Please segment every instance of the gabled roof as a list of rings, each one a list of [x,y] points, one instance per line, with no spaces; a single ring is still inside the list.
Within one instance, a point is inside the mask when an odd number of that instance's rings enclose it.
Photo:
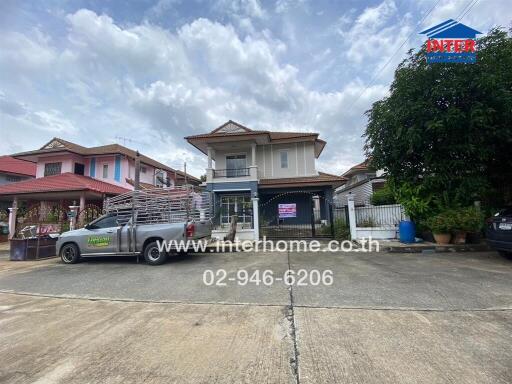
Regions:
[[[63,173],[61,174],[28,180],[2,185],[0,187],[0,195],[13,195],[37,193],[52,192],[87,191],[91,191],[104,194],[121,194],[129,191],[128,189],[92,178],[71,173]]]
[[[184,138],[206,155],[207,152],[205,143],[210,140],[214,140],[218,142],[225,138],[234,139],[252,139],[261,141],[263,143],[278,143],[304,141],[314,141],[317,148],[315,152],[317,158],[319,156],[327,142],[318,138],[319,134],[314,132],[285,132],[281,131],[253,130],[234,121],[230,120],[208,133],[188,136]]]
[[[138,152],[118,144],[111,144],[93,147],[85,147],[65,140],[60,138],[54,137],[38,150],[23,152],[12,155],[17,158],[23,159],[24,158],[30,161],[33,157],[38,155],[65,152],[70,152],[85,156],[113,155],[118,154],[124,155],[134,160]],[[176,170],[157,161],[142,154],[138,154],[142,163],[152,166],[156,168],[172,172],[176,172],[179,176],[184,176],[184,172]],[[186,176],[200,183],[200,180],[191,175]]]
[[[426,34],[430,38],[469,38],[474,39],[477,34],[482,34],[482,33],[474,29],[456,21],[452,19],[446,21],[435,26],[420,32],[420,34]]]
[[[4,173],[35,177],[36,173],[36,165],[31,162],[17,159],[10,156],[0,156],[0,173]]]
[[[350,169],[341,175],[344,177],[349,177],[353,175],[358,173],[363,172],[371,171],[370,162],[371,159],[366,159],[366,160],[350,168]]]

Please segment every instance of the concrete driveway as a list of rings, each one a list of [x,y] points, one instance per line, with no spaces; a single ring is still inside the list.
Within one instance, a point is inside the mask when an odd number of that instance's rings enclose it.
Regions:
[[[490,252],[454,254],[318,253],[217,254],[197,255],[175,259],[161,267],[152,267],[127,259],[94,260],[74,265],[64,265],[56,260],[24,264],[18,261],[20,267],[0,268],[0,382],[25,383],[91,383],[169,382],[186,383],[326,383],[511,383],[512,377],[512,262]],[[333,270],[333,285],[287,287],[281,280],[269,285],[249,283],[244,286],[238,284],[236,272],[240,270],[271,270],[275,279],[288,270]],[[206,286],[203,282],[204,270],[227,271],[225,286]]]

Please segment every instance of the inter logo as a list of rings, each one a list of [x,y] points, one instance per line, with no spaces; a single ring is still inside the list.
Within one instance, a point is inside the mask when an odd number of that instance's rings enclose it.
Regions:
[[[476,35],[482,33],[452,19],[449,20],[423,31],[419,34],[426,34],[428,38],[427,43],[427,63],[476,63]]]

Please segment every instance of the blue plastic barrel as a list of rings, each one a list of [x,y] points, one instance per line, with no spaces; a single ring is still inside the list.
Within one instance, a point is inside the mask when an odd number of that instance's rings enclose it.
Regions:
[[[400,242],[405,243],[414,243],[415,241],[415,225],[412,221],[406,220],[402,220],[399,224],[399,234]]]

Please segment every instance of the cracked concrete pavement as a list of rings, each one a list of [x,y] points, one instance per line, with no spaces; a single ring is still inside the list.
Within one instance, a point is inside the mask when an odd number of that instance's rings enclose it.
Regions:
[[[482,253],[442,254],[281,253],[189,255],[159,267],[137,264],[131,259],[95,260],[74,265],[63,265],[57,259],[30,263],[0,261],[0,382],[17,383],[261,383],[511,383],[512,376],[512,263],[492,252]],[[289,269],[332,269],[335,283],[330,286],[285,286],[281,281],[269,286],[229,282],[226,286],[205,286],[201,278],[205,269],[226,269],[228,276],[236,276],[236,270],[272,270],[277,277]]]

